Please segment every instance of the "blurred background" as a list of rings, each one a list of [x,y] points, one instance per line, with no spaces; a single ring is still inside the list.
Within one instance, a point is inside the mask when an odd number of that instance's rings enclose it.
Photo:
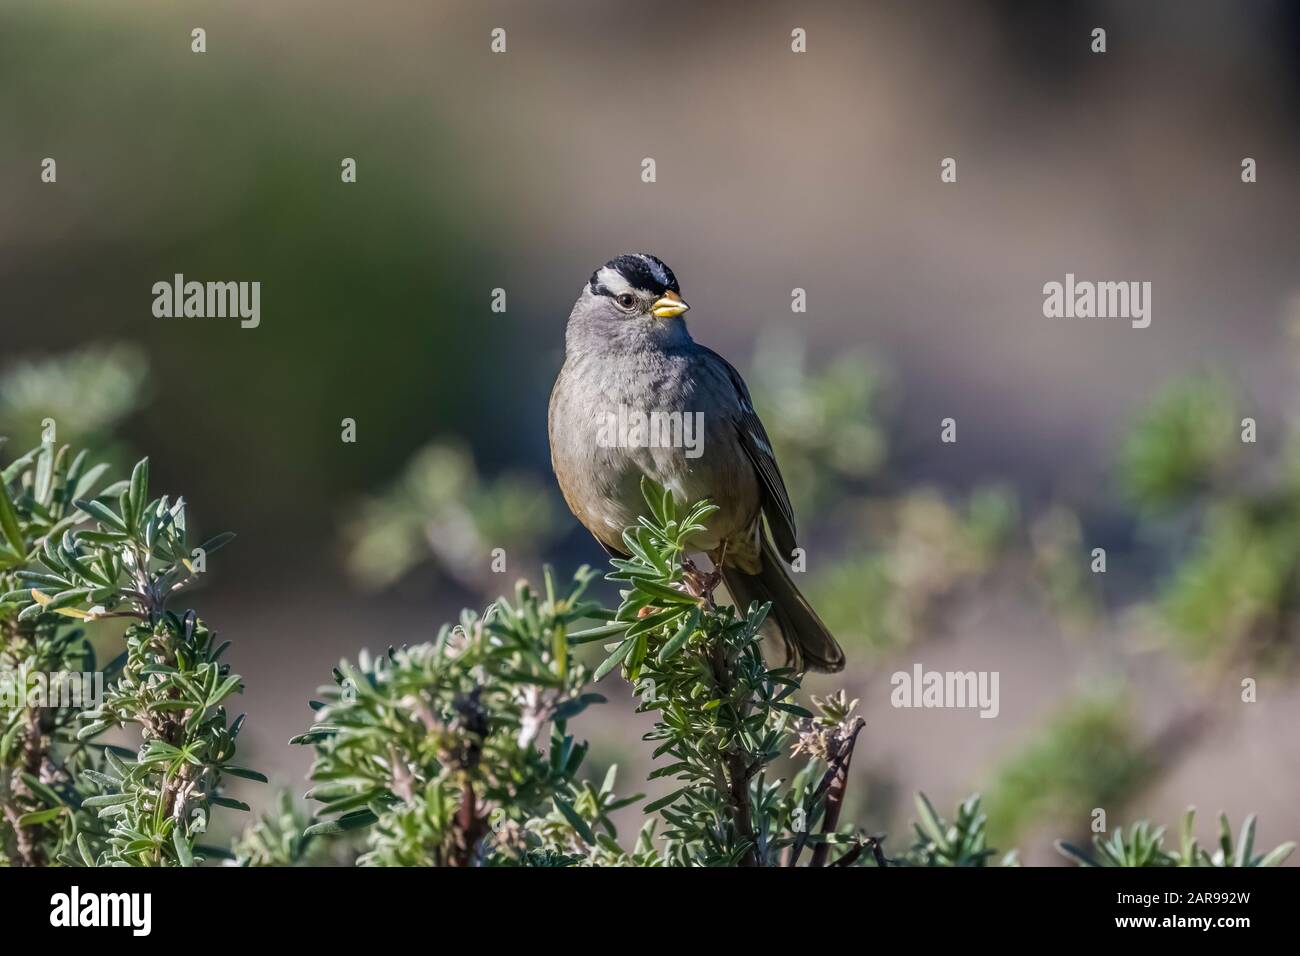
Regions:
[[[0,0],[0,431],[20,450],[54,417],[60,440],[95,446],[122,466],[147,453],[158,489],[186,495],[199,532],[237,531],[189,602],[234,645],[229,658],[246,680],[248,763],[300,796],[312,754],[286,743],[312,721],[306,702],[340,657],[428,639],[463,606],[481,606],[548,561],[563,574],[604,554],[566,512],[550,475],[544,422],[569,308],[592,269],[622,251],[654,252],[678,273],[695,335],[743,369],[778,449],[807,549],[806,589],[849,652],[845,674],[809,678],[813,694],[845,685],[868,721],[853,766],[854,818],[902,852],[915,790],[947,809],[971,790],[983,792],[993,844],[1031,863],[1059,864],[1052,837],[1087,838],[1092,807],[1105,807],[1111,826],[1143,816],[1168,825],[1196,803],[1202,840],[1212,843],[1215,813],[1259,814],[1261,847],[1299,836],[1300,468],[1294,410],[1300,387],[1296,211],[1300,206],[1300,5],[1285,2],[734,4],[586,2],[85,2]],[[889,674],[925,669],[1000,671],[1000,714],[891,708]],[[177,272],[191,279],[261,281],[261,323],[153,317],[151,286]],[[1152,282],[1152,321],[1044,319],[1042,285],[1065,277]],[[636,792],[650,761],[629,694],[612,678],[600,688],[612,698],[574,728],[593,742],[591,774],[618,762],[621,791]],[[275,789],[249,785],[239,796],[263,808]],[[957,183],[939,182],[943,158],[957,159]],[[1258,161],[1258,183],[1241,182],[1242,158]],[[957,419],[957,443],[939,441],[943,418]],[[807,30],[807,53],[791,53],[793,28]],[[357,182],[340,182],[342,159],[356,159]],[[41,182],[43,158],[57,160],[57,183]],[[1239,440],[1245,416],[1257,420],[1257,442]],[[191,53],[193,28],[206,30],[207,53]],[[1107,52],[1090,52],[1096,26],[1107,29]],[[791,312],[793,288],[806,289],[807,312]],[[492,549],[505,548],[507,572],[492,573]],[[1106,573],[1092,573],[1093,548],[1106,549]],[[1242,679],[1257,681],[1257,701],[1242,703]],[[356,443],[341,441],[342,419],[356,420]],[[489,50],[496,27],[506,29],[506,53]],[[643,158],[656,160],[656,182],[641,181]]]

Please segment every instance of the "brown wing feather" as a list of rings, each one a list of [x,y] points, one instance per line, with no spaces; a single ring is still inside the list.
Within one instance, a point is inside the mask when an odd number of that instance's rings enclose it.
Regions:
[[[796,546],[796,528],[793,510],[769,437],[754,409],[747,386],[740,374],[732,365],[714,351],[701,346],[702,350],[718,362],[727,374],[737,393],[737,405],[741,412],[735,423],[740,443],[761,481],[764,491],[764,513],[780,554],[788,563]]]

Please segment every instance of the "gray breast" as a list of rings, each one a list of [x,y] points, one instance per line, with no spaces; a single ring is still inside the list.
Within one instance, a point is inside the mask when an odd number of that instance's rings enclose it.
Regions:
[[[730,397],[718,391],[717,377],[690,354],[658,352],[633,356],[574,355],[566,362],[551,400],[550,431],[553,463],[570,510],[601,540],[617,548],[620,532],[645,510],[640,490],[640,477],[645,474],[672,491],[681,503],[707,498],[724,507],[695,546],[704,551],[754,523],[759,503],[757,482],[736,440]]]

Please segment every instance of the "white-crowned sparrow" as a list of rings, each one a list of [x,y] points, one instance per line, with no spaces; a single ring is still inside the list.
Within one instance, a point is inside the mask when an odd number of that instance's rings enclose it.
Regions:
[[[666,488],[683,504],[707,498],[720,507],[703,532],[690,542],[693,552],[708,553],[738,608],[744,610],[754,601],[772,603],[769,620],[784,647],[788,665],[832,672],[843,668],[844,653],[789,576],[785,564],[796,547],[794,514],[769,439],[753,408],[743,377],[725,359],[693,340],[681,315],[688,309],[672,271],[654,255],[622,255],[593,272],[570,314],[566,332],[566,357],[549,402],[549,434],[553,469],[570,510],[610,553],[623,554],[622,532],[645,510],[639,482],[644,474]]]

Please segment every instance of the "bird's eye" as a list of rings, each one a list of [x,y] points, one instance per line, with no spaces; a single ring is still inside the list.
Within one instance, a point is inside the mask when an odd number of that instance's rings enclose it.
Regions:
[[[636,297],[630,293],[624,293],[617,296],[616,300],[620,307],[630,310],[636,303]]]

